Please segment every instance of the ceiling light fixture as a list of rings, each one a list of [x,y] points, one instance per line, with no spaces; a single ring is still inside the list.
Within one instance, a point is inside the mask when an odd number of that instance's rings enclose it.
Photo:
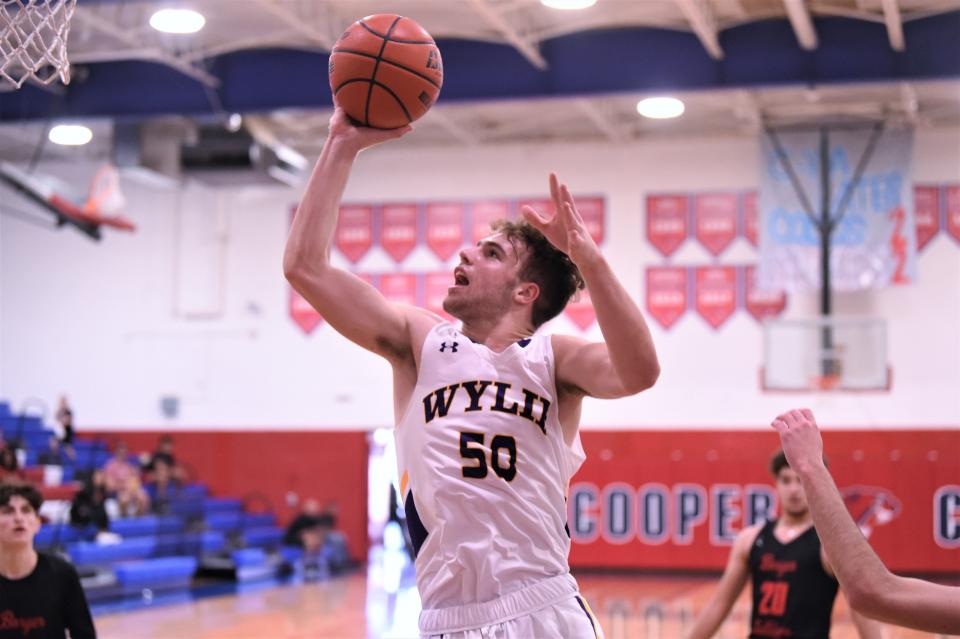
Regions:
[[[196,33],[204,27],[205,19],[203,15],[193,10],[187,9],[162,9],[155,12],[149,20],[151,27],[164,33],[183,34]]]
[[[588,8],[596,4],[597,0],[540,0],[543,5],[550,8],[562,10],[578,10]]]
[[[678,117],[684,113],[685,108],[684,104],[681,100],[670,97],[652,97],[641,100],[637,104],[637,110],[639,114],[647,118],[660,119],[666,119]]]
[[[61,124],[51,128],[48,135],[48,139],[55,144],[67,146],[80,146],[85,145],[92,140],[92,131],[87,126],[72,124]]]

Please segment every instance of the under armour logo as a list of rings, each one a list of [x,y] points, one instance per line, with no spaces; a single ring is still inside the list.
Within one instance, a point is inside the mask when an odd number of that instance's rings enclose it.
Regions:
[[[454,353],[456,353],[458,349],[458,342],[454,341],[449,347],[446,342],[442,342],[441,345],[440,352],[445,352],[448,348]]]

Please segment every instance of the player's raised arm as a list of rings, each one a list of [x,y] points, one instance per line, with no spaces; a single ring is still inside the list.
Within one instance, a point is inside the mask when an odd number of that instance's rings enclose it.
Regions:
[[[400,308],[390,303],[373,287],[351,273],[332,267],[330,263],[330,251],[341,199],[356,156],[362,149],[404,135],[411,127],[388,130],[352,126],[339,107],[331,118],[329,134],[295,216],[284,254],[284,274],[292,286],[340,333],[360,346],[389,358],[409,343],[405,313]]]
[[[557,213],[550,219],[528,206],[523,209],[524,218],[544,234],[551,243],[569,256],[579,269],[590,293],[604,341],[599,343],[568,336],[555,336],[553,342],[557,360],[556,366],[558,381],[579,389],[591,397],[614,398],[634,394],[651,387],[659,376],[660,368],[651,335],[641,311],[617,278],[590,235],[566,186],[559,183],[555,174],[550,175],[550,191]]]
[[[791,466],[799,475],[803,484],[815,526],[834,572],[852,608],[870,617],[894,624],[926,631],[953,634],[960,634],[960,588],[945,586],[920,580],[901,577],[891,573],[874,552],[849,514],[831,476],[823,463],[823,443],[812,412],[807,409],[789,411],[777,417],[771,425],[779,432],[784,451]]]

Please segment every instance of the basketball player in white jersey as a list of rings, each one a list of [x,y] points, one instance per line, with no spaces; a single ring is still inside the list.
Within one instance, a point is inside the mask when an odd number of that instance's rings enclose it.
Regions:
[[[637,306],[617,279],[585,227],[568,189],[551,174],[550,189],[557,213],[549,218],[525,206],[525,223],[498,223],[489,237],[461,252],[443,308],[462,323],[458,327],[423,309],[390,303],[373,287],[352,274],[332,267],[328,258],[340,202],[354,159],[363,148],[406,134],[410,127],[389,131],[353,127],[339,109],[331,119],[329,135],[295,217],[284,258],[285,277],[341,335],[388,360],[392,366],[401,494],[416,552],[417,585],[423,604],[419,628],[423,637],[491,637],[593,639],[603,634],[569,573],[565,499],[569,481],[584,459],[578,431],[582,397],[618,398],[652,387],[660,371],[649,330]],[[585,285],[589,289],[604,342],[590,342],[579,337],[537,334],[539,325],[560,313],[573,294]]]

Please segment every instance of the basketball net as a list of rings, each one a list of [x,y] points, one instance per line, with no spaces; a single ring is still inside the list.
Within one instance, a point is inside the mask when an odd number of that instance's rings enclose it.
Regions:
[[[838,388],[842,380],[840,375],[836,374],[832,374],[828,375],[813,376],[810,380],[810,387],[812,390],[827,391],[834,390]]]
[[[88,198],[82,210],[90,216],[104,218],[116,216],[122,214],[126,205],[126,200],[120,188],[119,173],[114,166],[108,164],[101,167],[94,176],[91,182]]]
[[[0,87],[21,88],[26,81],[31,80],[45,85],[50,84],[59,78],[65,85],[70,82],[70,67],[67,55],[67,38],[71,19],[75,9],[77,0],[0,0]]]

